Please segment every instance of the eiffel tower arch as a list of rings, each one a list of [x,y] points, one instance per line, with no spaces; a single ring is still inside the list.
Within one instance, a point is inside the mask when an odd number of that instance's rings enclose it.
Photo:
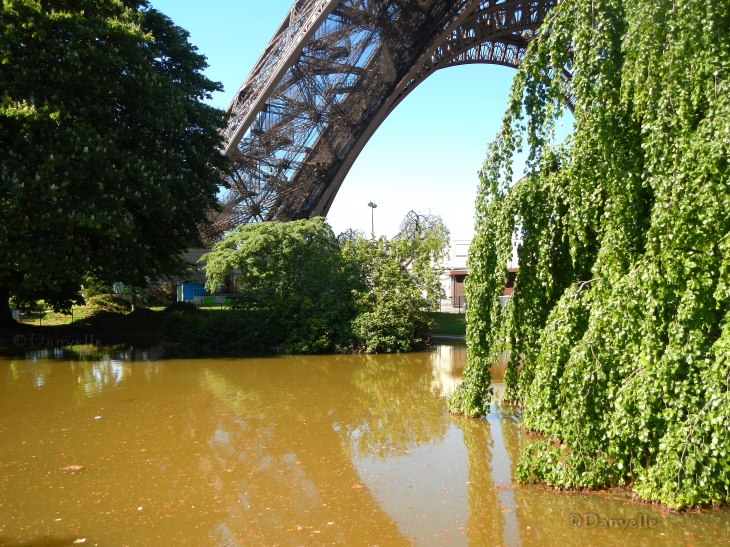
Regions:
[[[272,220],[292,220],[327,214],[344,179],[360,152],[385,119],[411,91],[436,70],[461,64],[482,63],[518,67],[529,42],[558,0],[297,0],[227,109],[230,117],[225,133],[224,152],[231,160],[230,192],[224,200],[222,213],[212,214],[206,235],[209,239],[239,224]]]

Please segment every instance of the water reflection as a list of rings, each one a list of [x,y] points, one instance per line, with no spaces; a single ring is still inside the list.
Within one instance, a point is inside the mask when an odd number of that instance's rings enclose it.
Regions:
[[[102,394],[105,390],[120,388],[130,374],[143,374],[148,382],[154,376],[159,375],[164,363],[162,359],[162,352],[158,349],[123,347],[99,348],[95,346],[78,346],[62,348],[52,348],[26,351],[24,356],[7,359],[7,381],[11,383],[18,389],[32,388],[39,389],[51,382],[56,383],[52,389],[56,392],[72,380],[76,387],[76,397],[82,399],[87,396]],[[132,365],[144,363],[153,365],[143,369]]]
[[[244,371],[205,371],[204,386],[221,406],[227,420],[219,422],[209,445],[215,454],[203,467],[212,475],[214,484],[220,482],[220,470],[230,473],[241,463],[249,469],[248,473],[239,479],[234,497],[243,505],[258,529],[265,530],[285,526],[293,533],[321,535],[349,544],[369,544],[373,533],[391,545],[409,544],[363,482],[352,460],[367,456],[382,460],[408,452],[418,445],[443,442],[449,421],[445,409],[445,401],[432,392],[433,375],[428,354],[407,356],[406,360],[391,356],[343,357],[327,358],[327,366],[312,367],[311,358],[271,360],[266,372],[254,367]],[[230,524],[228,529],[235,535],[242,532]],[[367,519],[354,518],[360,514],[368,515]],[[285,385],[281,386],[281,378],[287,378]]]
[[[434,373],[433,388],[443,396],[447,397],[451,395],[460,383],[462,378],[462,372],[466,364],[466,347],[463,345],[441,345],[435,347],[432,353],[431,360]]]
[[[353,545],[460,545],[473,547],[559,545],[728,545],[730,518],[725,510],[678,516],[628,502],[624,494],[611,492],[600,495],[562,494],[535,487],[515,485],[511,480],[521,439],[517,414],[497,401],[488,419],[472,420],[448,415],[445,398],[459,381],[466,355],[464,346],[440,346],[434,352],[397,356],[340,356],[257,359],[161,359],[157,350],[120,347],[98,353],[97,347],[0,360],[0,511],[0,545],[35,544],[41,537],[83,539],[90,545],[177,545],[214,546],[334,544]],[[661,524],[650,530],[575,529],[567,517],[586,514],[614,517],[649,515]]]
[[[517,505],[515,501],[513,487],[511,478],[514,474],[514,459],[510,455],[516,453],[518,446],[512,443],[511,451],[508,447],[508,438],[512,439],[517,431],[517,421],[510,408],[502,408],[497,405],[492,405],[491,413],[488,418],[492,435],[492,448],[491,471],[494,487],[499,499],[500,511],[504,520],[502,538],[504,544],[517,547],[522,545],[517,519]]]

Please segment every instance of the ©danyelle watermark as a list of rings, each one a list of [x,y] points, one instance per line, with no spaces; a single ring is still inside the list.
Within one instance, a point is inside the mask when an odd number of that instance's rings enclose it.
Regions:
[[[102,345],[102,341],[93,335],[86,334],[82,337],[70,337],[68,338],[54,337],[45,338],[42,334],[35,333],[27,335],[19,334],[14,337],[14,345],[19,348],[29,348],[33,349],[48,348],[58,348],[85,345],[93,345],[98,347]]]
[[[568,522],[572,528],[577,529],[581,528],[592,529],[608,529],[622,531],[629,529],[650,529],[658,526],[658,521],[645,515],[639,515],[636,517],[628,517],[620,518],[606,517],[592,513],[586,514],[573,514],[568,516]]]

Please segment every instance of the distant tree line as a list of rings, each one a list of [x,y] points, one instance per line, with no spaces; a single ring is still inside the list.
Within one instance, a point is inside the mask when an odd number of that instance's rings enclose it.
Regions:
[[[410,213],[402,223],[400,233],[392,239],[367,239],[362,234],[350,232],[337,237],[323,218],[284,223],[272,222],[240,226],[221,239],[205,257],[208,292],[213,292],[235,269],[240,271],[237,296],[233,300],[233,312],[177,313],[168,323],[168,334],[187,349],[238,349],[253,353],[390,352],[410,351],[428,341],[430,330],[429,314],[441,293],[440,276],[443,258],[448,247],[449,233],[440,218]]]

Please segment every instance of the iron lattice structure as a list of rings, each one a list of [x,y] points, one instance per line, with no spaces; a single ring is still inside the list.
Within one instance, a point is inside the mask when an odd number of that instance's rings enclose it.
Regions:
[[[223,201],[222,212],[212,214],[205,235],[208,240],[239,224],[277,219],[286,221],[327,214],[345,176],[371,136],[399,103],[435,70],[461,64],[484,63],[518,67],[529,42],[558,0],[297,0],[229,107],[230,120],[224,134],[226,155],[231,159],[230,191]]]

